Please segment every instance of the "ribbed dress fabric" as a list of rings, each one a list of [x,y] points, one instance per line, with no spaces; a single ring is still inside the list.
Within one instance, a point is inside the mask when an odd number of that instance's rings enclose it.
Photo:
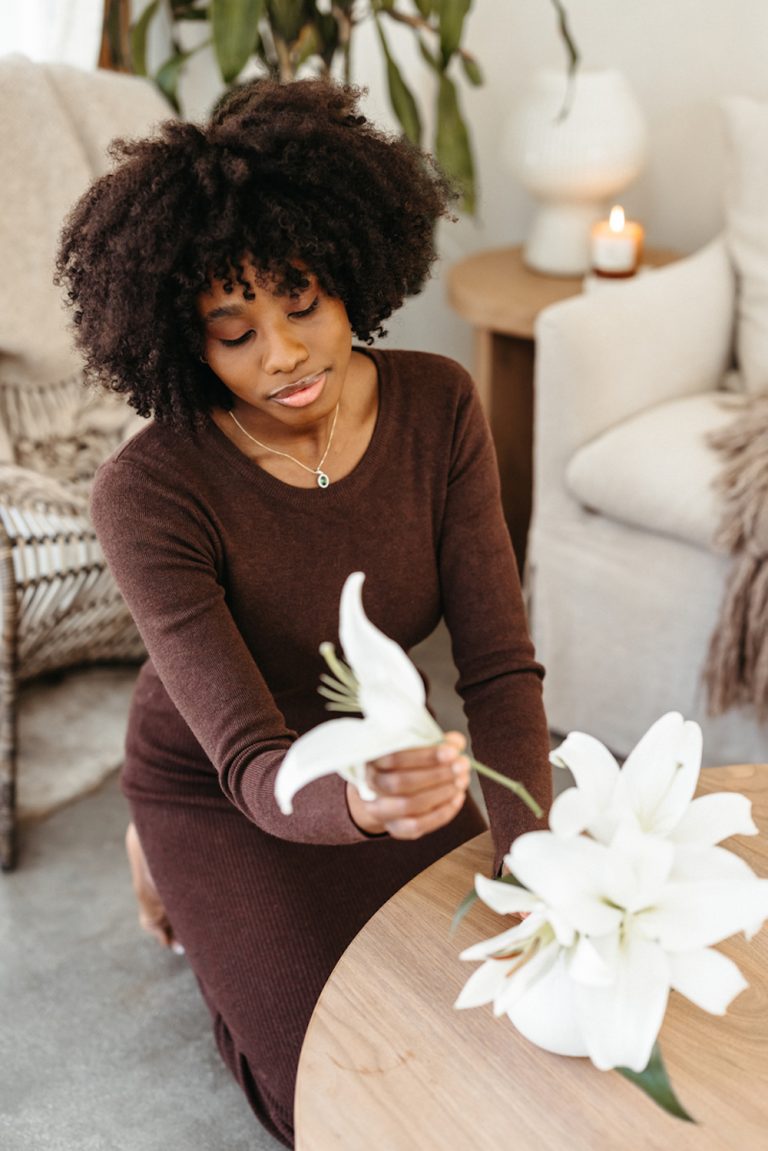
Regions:
[[[351,820],[342,779],[331,775],[299,791],[291,817],[279,812],[273,793],[276,771],[295,736],[330,718],[317,691],[323,665],[317,649],[324,639],[338,643],[338,607],[343,580],[355,569],[366,573],[363,598],[370,619],[408,651],[446,619],[475,756],[497,770],[522,780],[546,809],[551,799],[547,733],[541,695],[542,669],[533,656],[513,553],[501,510],[495,456],[486,422],[469,376],[451,360],[421,353],[359,349],[372,358],[378,372],[379,412],[371,442],[358,467],[325,490],[294,487],[272,476],[243,454],[211,420],[202,430],[185,436],[151,423],[101,466],[93,489],[92,513],[101,544],[150,654],[137,683],[127,739],[122,782],[154,879],[211,1012],[219,1049],[264,1125],[287,1146],[293,1146],[293,1094],[300,1047],[315,1003],[334,964],[368,918],[404,883],[485,826],[471,799],[450,825],[413,843],[364,835]],[[498,868],[513,837],[538,825],[529,810],[505,788],[484,784]]]

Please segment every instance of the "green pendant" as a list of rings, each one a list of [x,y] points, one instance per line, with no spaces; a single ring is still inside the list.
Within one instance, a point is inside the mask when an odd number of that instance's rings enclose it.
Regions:
[[[317,477],[317,484],[322,490],[328,487],[330,483],[329,477],[323,471],[319,471],[316,473]]]

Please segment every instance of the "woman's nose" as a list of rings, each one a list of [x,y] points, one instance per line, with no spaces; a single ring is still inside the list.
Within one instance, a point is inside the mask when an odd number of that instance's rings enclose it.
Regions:
[[[308,359],[308,350],[300,337],[286,324],[276,326],[264,335],[263,369],[269,374],[286,373],[292,372]]]

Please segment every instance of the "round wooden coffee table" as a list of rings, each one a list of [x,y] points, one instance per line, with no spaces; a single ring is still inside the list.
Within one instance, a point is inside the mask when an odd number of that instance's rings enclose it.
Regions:
[[[673,994],[660,1037],[665,1061],[678,1096],[698,1122],[696,1126],[671,1118],[618,1073],[600,1073],[586,1060],[552,1056],[524,1040],[505,1018],[495,1018],[490,1007],[458,1012],[451,1006],[474,965],[457,960],[463,946],[501,931],[504,921],[478,902],[452,937],[449,930],[452,914],[478,871],[488,874],[491,852],[487,833],[454,851],[413,880],[378,912],[349,947],[329,979],[312,1019],[300,1059],[296,1104],[297,1151],[379,1151],[616,1151],[622,1147],[647,1151],[757,1151],[768,1143],[768,928],[748,943],[739,935],[720,948],[737,961],[751,986],[734,1001],[725,1018],[715,1018]],[[760,874],[768,877],[768,765],[709,769],[703,772],[700,793],[734,789],[750,796],[760,836],[735,838],[729,845]]]

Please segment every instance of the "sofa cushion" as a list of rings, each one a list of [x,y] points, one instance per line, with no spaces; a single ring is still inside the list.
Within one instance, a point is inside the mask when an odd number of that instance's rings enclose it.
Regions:
[[[736,352],[746,390],[752,393],[768,391],[768,103],[747,97],[730,97],[723,102],[728,150],[727,180],[725,194],[726,239],[739,281],[736,333]]]
[[[712,486],[722,466],[719,454],[706,442],[708,434],[728,424],[744,408],[745,398],[716,391],[660,404],[616,426],[576,451],[566,470],[566,484],[573,495],[586,507],[611,518],[651,532],[662,533],[711,550],[723,508]]]

